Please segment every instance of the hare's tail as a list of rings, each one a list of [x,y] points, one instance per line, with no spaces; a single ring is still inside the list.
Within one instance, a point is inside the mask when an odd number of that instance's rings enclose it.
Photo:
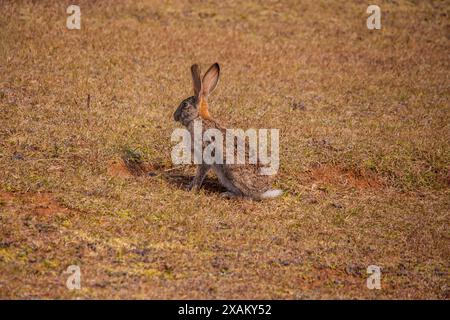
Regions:
[[[283,190],[279,189],[272,189],[267,191],[260,195],[261,199],[265,199],[274,198],[281,196],[283,194]]]

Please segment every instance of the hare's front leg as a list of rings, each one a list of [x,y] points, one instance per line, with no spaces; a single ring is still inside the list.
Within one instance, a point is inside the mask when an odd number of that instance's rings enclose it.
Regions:
[[[206,175],[210,168],[210,165],[203,164],[199,164],[201,165],[198,165],[196,175],[190,184],[189,187],[190,190],[198,191],[200,189],[204,179]]]

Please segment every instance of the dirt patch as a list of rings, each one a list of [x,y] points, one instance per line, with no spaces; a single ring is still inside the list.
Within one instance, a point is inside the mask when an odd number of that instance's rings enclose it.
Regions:
[[[383,181],[373,173],[365,171],[355,171],[341,168],[336,166],[328,165],[322,165],[312,168],[308,173],[308,177],[311,182],[318,183],[326,183],[335,185],[346,186],[352,187],[358,189],[382,189],[384,185]]]
[[[18,203],[22,205],[18,206],[28,213],[39,215],[51,215],[63,212],[68,212],[69,209],[60,205],[53,197],[51,193],[22,193],[4,192],[0,192],[0,202],[2,202],[2,205],[6,207],[17,207]]]
[[[142,176],[154,176],[165,172],[165,168],[163,165],[144,162],[131,161],[128,159],[118,159],[116,160],[112,160],[108,162],[107,169],[107,173],[111,176],[119,177],[124,178],[128,178]]]
[[[13,193],[5,192],[0,192],[0,200],[2,203],[6,203],[14,199]]]
[[[107,173],[111,176],[119,177],[124,178],[129,178],[133,177],[133,175],[125,164],[123,160],[119,159],[121,160],[114,160],[109,162],[107,168]]]

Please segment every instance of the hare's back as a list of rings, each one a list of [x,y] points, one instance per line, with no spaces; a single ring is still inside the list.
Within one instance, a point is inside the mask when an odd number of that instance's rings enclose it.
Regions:
[[[251,192],[256,193],[261,193],[269,190],[273,181],[273,176],[266,175],[262,175],[260,172],[261,167],[257,165],[246,164],[244,165],[226,165],[226,171],[228,171],[231,179],[235,185],[241,189],[245,189]]]

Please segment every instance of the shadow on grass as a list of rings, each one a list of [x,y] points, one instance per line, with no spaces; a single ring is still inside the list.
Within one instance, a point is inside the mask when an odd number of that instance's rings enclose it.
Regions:
[[[181,189],[188,190],[188,187],[194,177],[186,174],[180,173],[166,173],[161,175],[168,183],[176,187]],[[218,182],[218,180],[210,177],[206,177],[202,185],[202,189],[208,192],[221,194],[227,190]]]
[[[166,180],[170,184],[181,189],[188,190],[189,185],[194,177],[186,173],[183,169],[183,167],[169,168],[163,163],[149,163],[144,161],[140,153],[137,151],[129,149],[123,149],[121,156],[123,163],[118,165],[122,167],[122,171],[125,171],[129,176],[154,177],[159,176]],[[227,190],[219,183],[217,179],[208,176],[203,183],[202,187],[205,191],[213,193],[221,193]]]

